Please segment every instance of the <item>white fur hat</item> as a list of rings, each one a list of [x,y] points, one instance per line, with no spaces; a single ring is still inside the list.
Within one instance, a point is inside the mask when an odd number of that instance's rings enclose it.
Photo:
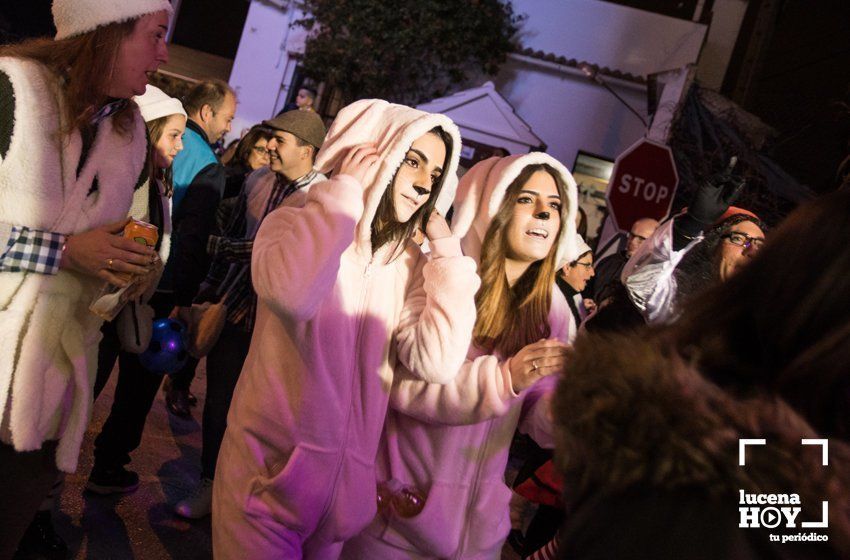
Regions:
[[[170,15],[174,12],[169,0],[54,0],[52,6],[52,13],[57,32],[55,39],[60,40],[92,31],[101,26],[113,23],[128,21],[153,13],[166,10]]]
[[[586,253],[592,251],[591,247],[587,244],[581,236],[577,234],[576,238],[577,242],[576,251],[577,253],[573,261],[577,261],[579,257],[580,257]]]
[[[139,107],[142,116],[145,122],[149,122],[159,118],[175,114],[188,116],[181,103],[178,99],[169,96],[157,87],[147,84],[145,94],[133,98]]]

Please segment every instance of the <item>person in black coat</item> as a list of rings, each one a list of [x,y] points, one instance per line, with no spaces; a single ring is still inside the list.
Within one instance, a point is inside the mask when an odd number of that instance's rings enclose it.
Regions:
[[[845,365],[850,362],[850,303],[843,285],[850,268],[846,239],[850,236],[850,192],[835,193],[802,207],[789,217],[745,267],[688,302],[676,323],[620,334],[579,335],[556,396],[553,410],[558,436],[556,456],[565,481],[566,522],[561,531],[559,557],[572,559],[635,558],[696,560],[725,558],[834,559],[850,557],[850,384]],[[801,509],[793,527],[782,520],[776,528],[754,527],[740,508],[754,507],[748,497],[760,495],[797,498]],[[828,527],[806,529],[802,522],[821,522],[823,501],[828,502]],[[824,466],[822,446],[803,445],[801,439],[828,439],[828,462]],[[745,448],[742,462],[741,439],[764,439],[764,444]]]

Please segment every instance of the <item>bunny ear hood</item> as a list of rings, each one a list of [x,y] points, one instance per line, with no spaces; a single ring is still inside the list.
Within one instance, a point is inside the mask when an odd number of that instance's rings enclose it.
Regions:
[[[443,171],[443,185],[435,207],[444,215],[452,203],[457,186],[457,171],[461,142],[460,133],[452,120],[443,115],[430,113],[378,99],[356,101],[340,111],[329,129],[323,145],[317,156],[315,166],[317,170],[327,175],[337,172],[344,158],[352,147],[365,143],[375,143],[379,158],[363,179],[364,193],[364,212],[358,223],[356,235],[358,243],[369,242],[371,234],[371,225],[381,199],[413,142],[439,125],[453,140],[453,147],[447,158],[449,163]]]
[[[570,173],[559,161],[547,154],[540,152],[534,152],[529,154],[490,158],[480,162],[471,168],[461,179],[458,185],[455,199],[452,226],[453,233],[462,239],[462,244],[465,254],[479,260],[483,241],[491,222],[499,210],[508,188],[526,166],[537,164],[548,164],[560,175],[566,187],[566,200],[562,206],[561,219],[562,226],[558,242],[557,257],[560,264],[565,259],[574,260],[578,255],[578,236],[576,232],[575,221],[577,210],[577,188],[575,180]]]

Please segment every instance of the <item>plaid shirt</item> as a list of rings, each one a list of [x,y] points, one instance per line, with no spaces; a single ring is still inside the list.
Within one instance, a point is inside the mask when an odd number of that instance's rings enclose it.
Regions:
[[[254,237],[246,237],[247,223],[246,217],[247,207],[247,194],[244,187],[238,198],[230,220],[224,231],[222,236],[210,236],[207,248],[213,259],[209,272],[205,280],[200,299],[218,299],[228,306],[227,321],[249,332],[253,330],[256,312],[257,300],[252,283],[250,271]],[[279,207],[288,196],[300,189],[316,181],[319,173],[312,171],[297,180],[287,183],[281,176],[277,175],[261,217],[260,222],[270,213]],[[211,298],[205,296],[212,293],[216,296]]]
[[[25,271],[46,274],[58,274],[62,253],[62,249],[67,236],[58,233],[38,231],[22,226],[12,226],[10,232],[9,239],[0,256],[0,272],[20,272]]]
[[[58,273],[62,254],[62,248],[66,241],[66,235],[60,233],[35,230],[24,226],[0,226],[0,230],[8,228],[8,241],[0,257],[0,272],[21,272],[25,271],[52,275]],[[92,116],[90,121],[93,126],[98,127],[103,120],[126,107],[129,102],[127,99],[118,99],[106,104]],[[84,140],[85,145],[80,158],[78,173],[83,166],[87,158],[87,153],[94,138],[90,138],[88,143]],[[96,177],[92,184],[92,188],[89,194],[97,190],[97,182]]]

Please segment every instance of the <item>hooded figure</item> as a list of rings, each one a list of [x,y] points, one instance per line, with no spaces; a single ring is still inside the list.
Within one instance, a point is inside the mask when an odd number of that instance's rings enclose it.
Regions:
[[[479,296],[478,322],[486,321],[480,298],[501,278],[488,275],[488,262],[513,258],[517,251],[509,241],[503,251],[496,247],[506,238],[494,235],[499,227],[509,236],[519,221],[522,236],[538,228],[558,237],[553,245],[548,245],[513,286],[516,291],[526,276],[545,285],[552,303],[544,309],[545,328],[518,352],[484,347],[478,337],[482,325],[476,324],[476,340],[468,349],[467,358],[454,381],[445,385],[427,383],[402,370],[397,370],[378,461],[378,481],[388,504],[360,536],[345,544],[343,558],[427,558],[499,559],[502,545],[510,529],[509,510],[510,490],[503,479],[510,445],[518,424],[542,445],[552,446],[548,404],[556,376],[550,376],[536,382],[538,375],[520,385],[511,372],[528,347],[539,345],[539,338],[549,338],[553,348],[561,352],[570,335],[571,315],[566,301],[554,282],[556,267],[563,259],[574,260],[578,255],[578,237],[575,230],[576,184],[569,172],[555,159],[541,152],[524,155],[489,159],[474,166],[461,180],[457,193],[452,231],[461,241],[465,254],[478,260],[482,286]],[[558,188],[560,224],[536,208],[532,220],[526,221],[511,212],[530,198],[544,198],[543,204],[551,203],[550,197],[530,194],[537,189],[524,170],[540,163],[550,167],[545,173],[556,173],[563,188]],[[420,512],[399,502],[412,496],[425,503]],[[529,317],[532,313],[526,299],[511,315]],[[499,276],[511,275],[506,265],[499,268]],[[562,364],[545,372],[554,373]],[[528,360],[545,364],[545,359]]]
[[[363,100],[344,108],[332,125],[315,167],[333,177],[312,187],[303,208],[279,208],[265,219],[255,240],[251,272],[259,301],[253,340],[230,408],[227,431],[220,451],[213,493],[213,545],[217,558],[334,558],[345,540],[359,533],[375,515],[376,499],[374,463],[395,367],[401,363],[416,376],[435,382],[449,382],[463,363],[475,316],[474,296],[479,284],[473,260],[462,255],[458,236],[431,239],[431,259],[404,236],[373,248],[372,239],[381,239],[376,218],[399,196],[403,205],[433,189],[433,196],[409,218],[419,221],[438,195],[450,201],[455,187],[460,137],[450,119],[378,100]],[[357,169],[362,179],[344,173],[352,168],[346,157],[365,142],[374,142],[377,155],[371,167]],[[427,162],[426,151],[412,148],[424,137],[433,137],[436,126],[443,130],[444,160]],[[407,185],[401,178],[434,166],[432,175]],[[391,204],[393,216],[410,211]]]

